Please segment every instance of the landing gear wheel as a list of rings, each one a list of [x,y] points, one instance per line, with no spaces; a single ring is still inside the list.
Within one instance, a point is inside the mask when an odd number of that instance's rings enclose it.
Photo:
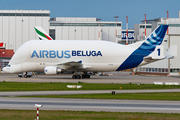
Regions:
[[[89,79],[90,77],[90,75],[86,75],[86,78]]]
[[[24,77],[25,78],[29,77],[25,74]]]
[[[86,78],[86,75],[82,75],[82,78]]]
[[[77,75],[77,79],[81,79],[81,76],[79,75]]]
[[[75,79],[78,77],[75,75],[73,75],[72,78]]]

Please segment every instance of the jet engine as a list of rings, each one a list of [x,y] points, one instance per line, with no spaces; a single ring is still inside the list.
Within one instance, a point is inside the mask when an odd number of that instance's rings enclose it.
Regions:
[[[52,75],[57,74],[63,72],[63,70],[55,66],[46,66],[44,69],[45,74],[48,75]]]

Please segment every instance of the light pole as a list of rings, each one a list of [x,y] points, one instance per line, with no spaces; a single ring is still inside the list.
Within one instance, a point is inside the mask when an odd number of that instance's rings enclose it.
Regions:
[[[117,42],[117,18],[119,18],[119,16],[114,16],[115,19],[116,17],[116,44]]]
[[[168,77],[170,74],[170,59],[168,59]],[[170,11],[166,11],[167,13],[167,26],[168,24],[169,12]],[[168,50],[170,46],[170,42],[169,35],[168,37]],[[167,29],[167,35],[169,34],[168,27]]]
[[[169,13],[169,11],[165,11],[167,12],[167,25],[168,25]],[[169,32],[168,29],[167,27],[167,29],[167,36]]]
[[[100,20],[102,19],[97,19],[98,22],[99,20],[99,26],[98,37],[100,41]]]
[[[141,31],[142,30],[141,38],[143,41],[143,25],[144,25],[142,21],[142,27]]]
[[[99,26],[98,37],[100,41],[100,20],[102,19],[97,19],[98,22],[99,20]]]
[[[146,38],[146,14],[144,14],[145,16],[145,40]]]
[[[126,16],[126,45],[128,45],[128,16]]]

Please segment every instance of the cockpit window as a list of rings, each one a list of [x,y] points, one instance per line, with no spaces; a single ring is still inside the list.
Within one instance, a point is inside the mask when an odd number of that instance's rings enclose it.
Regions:
[[[7,65],[6,67],[11,67],[11,65]]]

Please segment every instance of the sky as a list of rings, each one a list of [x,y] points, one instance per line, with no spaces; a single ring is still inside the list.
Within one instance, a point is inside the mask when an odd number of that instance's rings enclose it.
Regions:
[[[134,24],[139,24],[141,20],[145,20],[145,15],[143,14],[146,14],[147,20],[149,19],[162,18],[166,18],[167,16],[166,10],[167,11],[169,11],[169,18],[177,18],[179,17],[180,5],[180,0],[0,0],[0,10],[16,10],[14,9],[22,10],[20,9],[27,10],[50,10],[50,16],[51,18],[56,17],[94,17],[102,19],[102,21],[113,21],[117,20],[113,17],[115,16],[119,16],[118,21],[121,21],[123,29],[127,28],[126,27],[126,16],[128,16],[129,28],[134,28]]]

